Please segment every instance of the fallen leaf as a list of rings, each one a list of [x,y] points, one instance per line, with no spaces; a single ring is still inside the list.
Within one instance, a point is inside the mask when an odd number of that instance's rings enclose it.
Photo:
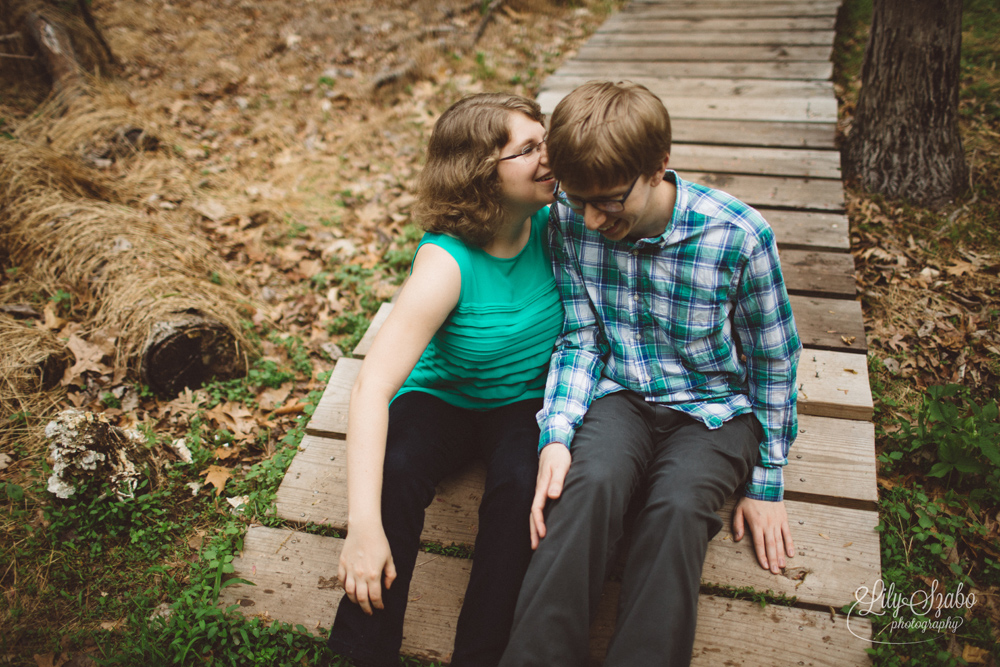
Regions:
[[[210,465],[205,472],[205,485],[210,484],[215,487],[217,496],[222,494],[226,481],[231,478],[231,469],[220,466]]]
[[[841,336],[841,340],[847,345],[849,346],[853,344],[856,340],[856,336]]]
[[[850,368],[844,368],[843,370],[851,374],[857,375],[858,373],[858,371]]]
[[[266,389],[258,395],[258,403],[261,409],[265,411],[271,411],[284,403],[293,388],[293,383],[287,382],[278,387]]]
[[[189,538],[187,544],[193,550],[198,551],[202,548],[206,534],[205,530],[198,530],[194,535]]]
[[[106,352],[102,346],[85,340],[73,333],[67,342],[67,346],[74,355],[76,363],[65,371],[62,381],[62,386],[75,385],[83,385],[82,374],[89,371],[94,372],[100,375],[110,374],[113,370],[102,362]]]
[[[238,456],[240,452],[239,448],[235,447],[218,447],[214,452],[214,456],[219,459],[224,460]]]
[[[115,621],[105,621],[100,623],[101,628],[107,631],[113,631],[119,628],[123,624],[125,619],[120,619]]]
[[[11,457],[5,453],[0,453],[0,470],[3,470],[7,469],[12,461]]]

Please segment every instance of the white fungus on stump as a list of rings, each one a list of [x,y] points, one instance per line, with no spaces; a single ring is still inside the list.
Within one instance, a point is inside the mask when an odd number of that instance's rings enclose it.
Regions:
[[[148,465],[152,460],[151,452],[146,446],[144,437],[136,429],[124,429],[114,426],[102,415],[76,409],[66,409],[46,425],[45,434],[49,442],[49,460],[53,471],[48,481],[48,490],[60,498],[69,498],[81,483],[92,480],[108,483],[118,499],[133,498],[135,490],[145,470],[154,471],[153,467]]]

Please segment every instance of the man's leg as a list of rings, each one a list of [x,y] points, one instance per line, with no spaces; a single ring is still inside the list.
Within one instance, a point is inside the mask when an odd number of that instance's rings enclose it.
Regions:
[[[398,665],[404,618],[426,508],[433,498],[437,482],[470,460],[474,453],[468,445],[471,435],[469,428],[474,425],[468,411],[449,405],[437,397],[421,392],[410,392],[396,399],[390,408],[382,489],[382,521],[397,572],[397,578],[388,590],[383,589],[383,609],[367,615],[345,595],[341,601],[328,643],[332,651],[352,658],[361,665]]]
[[[529,519],[538,465],[537,449],[539,430],[535,417],[542,404],[540,399],[521,401],[485,413],[477,436],[481,444],[481,454],[487,465],[486,485],[479,509],[479,525],[470,579],[457,625],[455,648],[451,663],[452,667],[496,667],[508,640],[518,593],[532,553],[530,546]]]
[[[652,446],[649,406],[635,393],[617,392],[594,402],[572,443],[572,462],[560,499],[548,501],[546,512],[546,534],[532,558],[518,600],[510,641],[500,664],[505,667],[578,667],[587,661],[589,625],[603,589],[610,554],[622,536],[624,515],[630,498],[642,479]]]
[[[728,497],[745,482],[757,457],[762,431],[755,417],[748,415],[737,417],[713,431],[686,415],[657,406],[656,450],[647,477],[647,498],[634,524],[630,549],[624,573],[616,628],[605,663],[607,667],[686,666],[690,663],[696,625],[699,585],[708,542],[723,526],[717,512]]]

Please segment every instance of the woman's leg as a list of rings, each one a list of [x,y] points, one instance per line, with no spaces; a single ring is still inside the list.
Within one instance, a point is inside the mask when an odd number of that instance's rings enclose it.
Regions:
[[[487,465],[487,479],[479,511],[479,525],[470,580],[457,626],[455,647],[451,667],[492,667],[497,665],[507,643],[519,589],[531,556],[530,536],[528,524],[538,465],[537,451],[539,432],[535,417],[542,404],[541,399],[522,401],[484,413],[478,432],[479,450]]]
[[[365,665],[398,665],[408,593],[419,545],[425,510],[434,497],[436,483],[472,459],[469,413],[424,392],[410,392],[395,400],[390,408],[382,489],[382,521],[398,576],[383,596],[384,608],[368,616],[345,596],[341,601],[328,643],[333,652],[348,656]]]

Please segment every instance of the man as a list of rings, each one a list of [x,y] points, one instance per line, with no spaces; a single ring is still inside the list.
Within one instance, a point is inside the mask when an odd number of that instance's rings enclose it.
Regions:
[[[772,230],[757,212],[727,194],[684,181],[668,169],[671,137],[669,116],[661,101],[641,85],[592,81],[571,93],[554,109],[547,141],[550,165],[561,188],[550,221],[550,243],[557,283],[566,308],[566,322],[551,363],[540,424],[540,466],[531,518],[532,544],[536,549],[520,594],[512,634],[501,667],[585,665],[589,627],[630,506],[636,511],[622,584],[618,619],[605,664],[624,667],[689,664],[694,640],[699,583],[708,542],[722,527],[716,512],[740,486],[744,492],[733,514],[734,538],[739,541],[748,527],[761,566],[777,574],[795,551],[783,502],[782,468],[796,433],[795,372],[800,346],[781,273]]]

